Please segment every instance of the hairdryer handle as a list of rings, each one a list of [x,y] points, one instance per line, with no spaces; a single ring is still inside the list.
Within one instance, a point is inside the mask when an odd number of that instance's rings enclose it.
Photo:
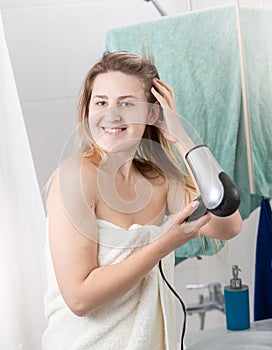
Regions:
[[[200,196],[193,200],[195,201],[199,201],[199,205],[195,211],[183,221],[187,222],[190,222],[198,219],[207,213],[207,208],[205,206],[201,196]]]

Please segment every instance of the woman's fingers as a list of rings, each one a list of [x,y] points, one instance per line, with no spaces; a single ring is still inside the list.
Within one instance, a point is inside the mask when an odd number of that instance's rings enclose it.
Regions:
[[[184,233],[189,235],[198,233],[201,228],[209,222],[211,218],[211,214],[208,213],[196,220],[184,223]]]
[[[167,103],[166,101],[158,91],[153,87],[152,86],[151,91],[152,93],[157,100],[160,104],[162,108],[167,108],[168,106],[167,107]]]
[[[198,208],[199,204],[199,201],[197,200],[195,200],[183,209],[180,213],[177,219],[177,223],[180,224],[182,224],[185,220],[187,218],[191,215],[192,215],[194,211]]]
[[[174,92],[172,88],[166,83],[158,79],[153,79],[153,86],[151,89],[152,94],[153,94],[159,103],[163,110],[163,117],[158,119],[154,125],[160,128],[164,136],[169,142],[174,143],[178,140],[179,131],[182,127],[181,124],[180,119],[176,111],[176,107],[175,103]]]
[[[154,87],[150,90],[153,94],[158,100],[162,106],[163,107],[168,107],[173,110],[175,111],[176,109],[174,91],[168,84],[158,79],[154,79],[153,82]]]
[[[211,218],[211,214],[209,212],[200,218],[196,220],[188,222],[185,220],[188,216],[192,215],[194,211],[198,208],[199,204],[198,200],[194,202],[187,206],[180,212],[170,216],[163,226],[162,233],[166,235],[167,240],[165,244],[169,244],[170,249],[175,249],[180,246],[186,243],[190,240],[199,236],[201,228],[209,222]]]
[[[186,218],[190,216],[198,207],[199,206],[199,202],[197,201],[193,201],[193,202],[181,210],[182,211],[176,212],[176,213],[169,216],[165,226],[166,227],[168,228],[175,224],[180,225],[184,222]]]
[[[176,223],[180,225],[184,224],[184,233],[189,234],[193,234],[198,232],[201,228],[201,227],[205,225],[210,221],[211,217],[209,213],[208,213],[196,220],[191,221],[189,222],[185,221],[189,216],[193,214],[193,212],[197,209],[199,205],[199,201],[196,200],[182,210],[180,214],[176,219]]]

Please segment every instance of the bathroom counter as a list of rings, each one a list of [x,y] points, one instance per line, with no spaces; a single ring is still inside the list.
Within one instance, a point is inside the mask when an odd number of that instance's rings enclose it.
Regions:
[[[252,323],[250,328],[246,330],[240,331],[230,331],[223,327],[219,328],[211,329],[188,333],[185,338],[185,348],[189,350],[191,347],[194,349],[194,345],[203,341],[207,344],[209,337],[210,339],[215,338],[222,337],[222,339],[227,336],[231,339],[232,335],[237,338],[239,332],[241,338],[250,335],[250,339],[254,337],[254,332],[270,332],[271,335],[272,329],[272,319],[267,320],[257,321]],[[271,348],[272,350],[272,336],[271,338]],[[245,349],[242,346],[241,349]],[[266,347],[268,350],[270,347]],[[264,334],[266,333],[261,333]]]

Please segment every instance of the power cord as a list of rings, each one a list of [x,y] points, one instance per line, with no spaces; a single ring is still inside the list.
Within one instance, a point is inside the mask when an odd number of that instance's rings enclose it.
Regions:
[[[186,307],[184,303],[180,297],[174,289],[167,280],[165,276],[162,267],[162,263],[160,259],[159,264],[159,270],[162,277],[165,282],[173,294],[174,294],[181,304],[183,310],[184,316],[183,326],[182,330],[181,341],[181,350],[184,350],[184,339],[186,327]]]

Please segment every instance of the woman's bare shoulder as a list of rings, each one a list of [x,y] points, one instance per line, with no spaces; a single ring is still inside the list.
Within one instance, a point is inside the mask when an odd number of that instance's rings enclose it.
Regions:
[[[92,204],[95,200],[97,189],[97,166],[90,161],[86,159],[78,157],[73,157],[75,158],[70,158],[61,163],[53,172],[50,178],[50,182],[49,187],[46,206],[50,205],[50,199],[58,197],[67,198],[71,196],[75,202],[79,197],[84,199],[88,203]]]

